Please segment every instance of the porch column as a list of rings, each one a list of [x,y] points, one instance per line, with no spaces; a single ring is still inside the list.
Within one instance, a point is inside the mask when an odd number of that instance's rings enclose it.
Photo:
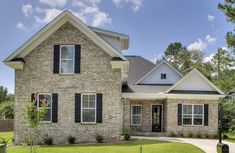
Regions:
[[[123,99],[123,129],[126,128],[130,128],[130,99]]]

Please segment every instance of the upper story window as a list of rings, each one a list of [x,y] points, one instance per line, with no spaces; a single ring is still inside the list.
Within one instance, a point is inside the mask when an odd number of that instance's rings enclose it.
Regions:
[[[61,45],[60,48],[60,73],[63,74],[72,74],[74,73],[75,61],[75,46],[73,45]]]
[[[82,111],[81,119],[82,123],[96,123],[96,94],[94,93],[85,93],[87,94],[82,94],[81,113]]]
[[[37,104],[37,108],[40,109],[42,108],[42,103],[45,102],[46,104],[46,114],[45,114],[43,119],[41,120],[44,122],[52,122],[52,94],[50,93],[39,93],[38,95]]]
[[[134,125],[141,125],[142,110],[142,109],[141,105],[132,105],[131,110],[132,114],[131,112],[131,124]]]
[[[161,79],[166,79],[166,74],[161,73],[163,74],[161,74]]]
[[[203,105],[183,105],[183,112],[182,116],[183,120],[183,125],[203,125],[204,111]]]

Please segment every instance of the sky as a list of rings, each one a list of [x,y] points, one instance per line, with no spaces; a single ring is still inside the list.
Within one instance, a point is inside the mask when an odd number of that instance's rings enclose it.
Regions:
[[[151,61],[155,60],[162,56],[164,51],[169,44],[173,42],[180,42],[190,50],[197,49],[202,50],[208,60],[218,48],[226,47],[225,34],[234,28],[231,24],[226,22],[225,16],[217,7],[218,3],[223,1],[221,0],[135,0],[22,0],[18,1],[6,0],[0,0],[0,56],[0,86],[6,86],[10,93],[14,93],[14,70],[4,65],[2,61],[19,47],[63,10],[68,9],[88,25],[106,29],[129,35],[130,39],[130,48],[122,53],[126,55],[139,55]]]

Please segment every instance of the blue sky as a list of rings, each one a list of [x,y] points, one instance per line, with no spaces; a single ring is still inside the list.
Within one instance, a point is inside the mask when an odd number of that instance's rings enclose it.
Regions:
[[[162,0],[22,0],[18,1],[0,0],[0,27],[0,61],[4,60],[8,55],[14,51],[47,23],[63,10],[68,9],[70,10],[83,20],[86,24],[115,31],[126,34],[130,36],[130,48],[123,54],[130,55],[139,55],[153,61],[160,56],[171,42],[180,42],[189,49],[201,49],[207,57],[212,54],[220,47],[225,47],[226,43],[224,37],[226,33],[232,29],[232,25],[226,22],[225,16],[221,11],[217,9],[217,4],[223,0],[219,0]],[[1,62],[0,65],[0,85],[6,86],[12,94],[14,91],[14,71],[6,66]]]

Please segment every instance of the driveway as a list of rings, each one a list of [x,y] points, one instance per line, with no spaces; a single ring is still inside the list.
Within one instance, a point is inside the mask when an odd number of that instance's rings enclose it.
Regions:
[[[217,153],[216,148],[216,146],[218,142],[218,140],[208,139],[202,139],[186,138],[182,138],[166,137],[148,137],[136,136],[132,136],[132,138],[143,139],[160,140],[164,141],[177,142],[182,142],[189,143],[198,147],[205,151],[207,153]],[[225,143],[229,145],[229,147],[230,153],[235,153],[235,143],[227,142],[228,141],[223,141],[223,143]]]

